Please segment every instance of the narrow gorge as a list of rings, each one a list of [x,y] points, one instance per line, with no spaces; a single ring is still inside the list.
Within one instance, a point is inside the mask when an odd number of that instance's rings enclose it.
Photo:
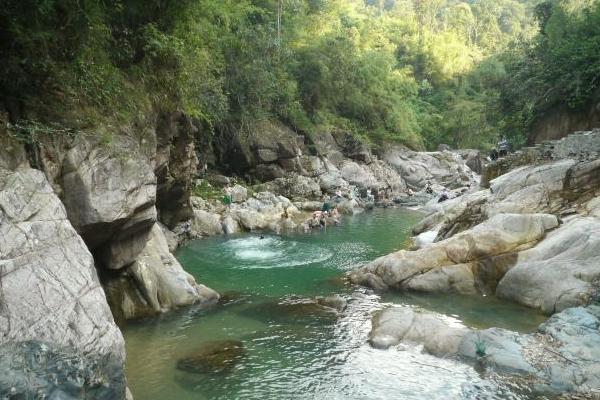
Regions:
[[[0,7],[0,295],[0,399],[196,400],[395,399],[600,400],[600,131],[598,85],[600,81],[600,2],[593,0],[222,0],[148,1],[6,0]]]

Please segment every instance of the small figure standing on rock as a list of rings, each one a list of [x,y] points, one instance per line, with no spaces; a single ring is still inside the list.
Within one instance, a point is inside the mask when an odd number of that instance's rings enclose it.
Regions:
[[[323,204],[321,210],[324,213],[329,212],[331,208],[331,206],[329,202],[329,196],[325,195],[323,197]]]
[[[232,190],[229,184],[227,184],[227,185],[224,189],[223,204],[229,209],[230,209],[232,201]]]
[[[374,202],[375,198],[373,194],[372,193],[371,189],[367,189],[366,194],[366,195],[367,202]]]

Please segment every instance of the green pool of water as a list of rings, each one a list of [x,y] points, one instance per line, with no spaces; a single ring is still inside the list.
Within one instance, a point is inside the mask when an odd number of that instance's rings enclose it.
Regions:
[[[129,385],[136,399],[228,399],[526,399],[527,391],[517,391],[487,374],[481,375],[470,366],[451,359],[440,359],[421,353],[419,349],[381,351],[370,348],[366,342],[372,313],[389,303],[405,304],[445,314],[457,324],[481,328],[496,326],[522,331],[534,330],[543,318],[529,310],[491,298],[386,294],[382,297],[366,289],[341,285],[339,278],[344,271],[403,247],[412,227],[422,216],[410,210],[380,209],[372,212],[345,218],[341,226],[304,235],[274,236],[245,235],[213,238],[193,242],[176,254],[186,269],[200,281],[228,296],[232,301],[210,310],[199,310],[192,307],[154,319],[129,324],[124,331],[127,347],[127,373]],[[188,373],[175,369],[176,361],[195,352],[208,342],[228,339],[242,341],[246,355],[230,370],[219,373]],[[276,305],[335,293],[349,299],[348,307],[342,314],[290,312]]]

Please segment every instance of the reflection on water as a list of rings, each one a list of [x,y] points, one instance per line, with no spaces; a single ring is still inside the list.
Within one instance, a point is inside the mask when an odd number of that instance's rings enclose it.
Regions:
[[[202,282],[222,292],[230,292],[233,300],[212,310],[185,309],[158,319],[131,324],[125,331],[128,355],[127,375],[134,397],[141,399],[448,399],[527,399],[527,390],[519,391],[488,375],[484,378],[470,366],[450,359],[442,359],[422,354],[419,347],[398,348],[382,351],[370,348],[366,343],[372,313],[387,303],[405,304],[440,312],[455,324],[481,327],[498,326],[529,331],[539,324],[540,317],[528,310],[489,299],[440,296],[410,296],[388,293],[382,298],[368,290],[340,285],[335,279],[344,271],[399,248],[405,240],[411,227],[419,217],[417,213],[397,210],[377,210],[373,213],[346,218],[343,225],[323,233],[277,237],[240,236],[233,238],[214,238],[193,243],[177,255],[184,266]],[[246,355],[224,374],[197,374],[176,370],[176,361],[195,352],[205,343],[228,339],[242,341]],[[347,309],[338,315],[315,307],[289,307],[290,299],[305,299],[337,292],[349,300]]]

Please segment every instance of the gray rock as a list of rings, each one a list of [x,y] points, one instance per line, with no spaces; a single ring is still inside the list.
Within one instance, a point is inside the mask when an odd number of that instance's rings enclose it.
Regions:
[[[600,221],[595,218],[575,218],[548,235],[541,243],[531,249],[520,253],[516,264],[504,277],[500,282],[497,289],[497,295],[540,310],[545,313],[550,314],[588,302],[597,289],[597,282],[600,278]]]
[[[237,203],[241,203],[247,200],[248,196],[248,191],[245,187],[235,184],[231,189],[231,197],[233,202]]]
[[[41,171],[23,167],[13,171],[0,168],[0,296],[2,303],[0,310],[0,343],[34,340],[49,343],[85,354],[100,356],[110,354],[122,361],[124,357],[124,343],[121,333],[115,324],[96,273],[92,256],[68,219],[64,208]]]
[[[190,219],[193,213],[190,198],[198,168],[198,159],[196,155],[195,136],[198,130],[194,125],[191,119],[181,112],[165,113],[159,116],[156,131],[157,141],[154,172],[157,178],[157,207],[160,220],[172,229],[179,222]]]
[[[241,229],[238,222],[230,215],[227,215],[223,217],[222,225],[223,231],[224,234],[229,235],[235,234],[240,232],[242,230]]]
[[[402,343],[414,343],[423,345],[425,351],[438,356],[456,354],[463,338],[468,332],[467,328],[450,326],[439,316],[429,313],[422,312],[408,307],[389,307],[375,314],[372,321],[372,329],[369,336],[369,341],[374,348],[384,349]]]
[[[117,269],[133,262],[137,254],[143,247],[149,230],[156,220],[155,200],[156,196],[156,179],[150,166],[142,154],[137,143],[131,138],[116,136],[111,144],[105,145],[93,140],[82,139],[72,148],[68,152],[65,158],[62,178],[64,194],[64,203],[71,223],[82,236],[94,254],[99,254],[103,267]],[[127,240],[127,247],[121,242]]]
[[[379,183],[376,177],[366,168],[360,165],[355,162],[350,161],[346,161],[342,166],[340,170],[341,175],[344,180],[353,185],[366,189],[370,188],[375,189],[379,188]]]
[[[200,236],[211,236],[220,235],[224,233],[223,228],[221,221],[221,217],[219,214],[206,211],[202,210],[194,210],[194,214],[190,228],[190,231],[193,237]]]
[[[352,282],[369,286],[379,289],[398,288],[407,281],[417,276],[433,270],[457,264],[463,264],[512,251],[530,243],[534,243],[543,238],[547,230],[555,228],[559,223],[555,216],[547,214],[499,214],[479,225],[443,241],[416,251],[401,251],[379,258],[372,262],[351,272],[348,276]],[[455,285],[452,277],[461,276],[471,276],[460,269],[449,275],[441,271],[428,277],[432,280],[429,286],[422,284],[418,286],[422,290],[428,287],[440,289],[440,284],[444,282],[448,283],[447,290],[459,287],[466,291],[464,284]]]
[[[441,152],[414,152],[400,146],[389,146],[385,151],[383,155],[383,160],[389,163],[397,170],[409,187],[413,190],[422,190],[426,185],[428,180],[430,181],[452,189],[470,185],[474,185],[478,183],[478,177],[465,163],[465,162],[459,154],[447,151]]]
[[[485,363],[509,372],[528,373],[533,374],[537,370],[525,359],[524,352],[524,347],[528,346],[529,337],[511,331],[495,328],[467,333],[459,345],[458,354],[468,358],[476,359],[481,357],[476,354],[479,342],[485,350]]]

